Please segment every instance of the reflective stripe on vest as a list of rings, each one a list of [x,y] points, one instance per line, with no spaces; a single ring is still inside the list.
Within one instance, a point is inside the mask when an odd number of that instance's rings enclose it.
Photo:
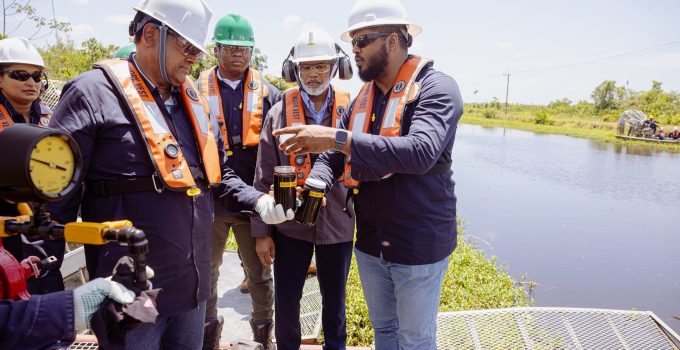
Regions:
[[[298,87],[288,89],[284,93],[284,105],[285,111],[284,116],[287,127],[306,125],[306,118],[304,112],[304,107],[301,94]],[[332,117],[331,126],[335,128],[339,128],[341,123],[343,110],[348,107],[350,100],[349,92],[338,89],[334,87],[334,96],[332,110]],[[309,154],[300,155],[296,156],[292,154],[289,157],[290,165],[295,165],[297,184],[303,186],[311,170],[311,158]]]
[[[188,190],[196,187],[192,174],[180,148],[154,98],[134,64],[124,59],[112,59],[96,63],[93,67],[102,69],[113,83],[120,96],[124,98],[133,117],[138,130],[144,137],[146,146],[155,169],[165,188],[178,191]],[[221,181],[221,172],[216,141],[209,121],[207,104],[198,95],[189,78],[179,86],[187,115],[191,122],[200,152],[205,174],[209,183],[214,186]]]
[[[10,112],[6,109],[4,105],[0,104],[0,133],[14,124],[13,120],[12,120]],[[43,127],[47,127],[51,118],[51,114],[42,114],[39,121],[37,125]]]
[[[432,62],[432,60],[413,55],[401,67],[392,86],[388,99],[388,104],[384,111],[379,135],[389,137],[394,137],[401,136],[401,124],[402,118],[406,105],[414,100],[419,96],[420,90],[420,85],[414,81],[423,68],[427,65]],[[349,130],[353,133],[368,133],[373,113],[374,91],[374,82],[372,81],[363,85],[363,86],[353,105],[349,126]],[[347,161],[345,165],[345,171],[343,175],[345,186],[349,188],[354,188],[358,187],[359,183],[351,177],[351,162]]]
[[[253,147],[259,144],[259,137],[262,125],[263,115],[264,98],[268,96],[269,92],[267,86],[263,84],[260,72],[250,67],[244,83],[244,101],[241,107],[242,111],[242,145],[248,147]],[[201,92],[209,103],[210,108],[210,112],[214,113],[216,119],[219,124],[224,143],[224,149],[229,149],[228,129],[226,124],[221,95],[219,92],[219,86],[215,72],[215,67],[202,72],[200,76],[201,88]]]

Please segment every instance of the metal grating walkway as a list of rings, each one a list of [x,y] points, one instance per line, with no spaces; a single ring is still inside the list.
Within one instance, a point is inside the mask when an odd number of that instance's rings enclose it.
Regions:
[[[59,100],[63,86],[67,83],[65,81],[55,80],[50,80],[49,85],[47,89],[40,97],[42,103],[50,109],[54,110]]]
[[[651,312],[563,308],[513,308],[507,309],[440,313],[438,317],[437,343],[439,349],[498,349],[508,350],[521,349],[532,350],[563,349],[586,350],[590,349],[669,350],[678,350],[680,342],[677,335]]]
[[[321,296],[320,287],[316,276],[309,276],[305,281],[302,298],[300,302],[300,314],[301,338],[303,342],[316,342],[320,336],[321,326],[322,299]],[[273,312],[277,312],[275,308]]]

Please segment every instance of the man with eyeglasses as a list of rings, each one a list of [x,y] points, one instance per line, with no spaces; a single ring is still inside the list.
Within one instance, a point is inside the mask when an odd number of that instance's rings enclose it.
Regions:
[[[321,209],[315,225],[307,226],[297,222],[289,222],[276,225],[267,225],[254,217],[252,221],[253,236],[257,237],[257,252],[263,265],[274,265],[275,293],[275,331],[278,350],[299,350],[301,336],[300,305],[307,269],[314,253],[316,258],[317,276],[320,286],[323,308],[321,317],[325,343],[324,349],[332,350],[345,349],[346,336],[345,307],[345,289],[351,259],[354,231],[353,207],[348,207],[349,213],[345,212],[346,189],[341,183],[326,192],[327,205]],[[274,167],[279,166],[294,166],[298,186],[305,186],[309,173],[318,155],[305,153],[289,156],[278,149],[278,145],[285,139],[272,137],[273,130],[295,125],[322,125],[329,128],[337,127],[349,104],[349,94],[330,83],[337,73],[340,79],[349,79],[352,73],[349,59],[326,31],[315,29],[302,32],[283,65],[283,78],[290,82],[297,82],[298,87],[286,90],[282,101],[274,106],[267,116],[261,136],[254,186],[261,191],[268,189],[274,182]]]
[[[281,99],[281,95],[277,88],[267,82],[260,72],[249,66],[255,41],[252,27],[247,19],[237,14],[228,14],[217,21],[212,40],[215,44],[214,53],[218,60],[218,65],[202,72],[198,81],[198,89],[210,104],[211,116],[217,122],[224,142],[223,146],[227,156],[227,164],[246,184],[251,185],[254,177],[260,133],[264,117],[273,105]],[[238,250],[244,269],[244,280],[241,287],[242,292],[250,292],[253,310],[250,322],[255,341],[265,344],[271,343],[270,331],[272,326],[273,308],[273,281],[270,267],[260,264],[255,249],[255,239],[251,237],[250,218],[241,213],[227,210],[216,204],[215,217],[211,234],[211,292],[207,304],[204,344],[203,349],[219,349],[219,342],[224,318],[217,315],[217,286],[226,242],[231,228],[238,244]]]
[[[154,324],[142,324],[123,335],[126,349],[199,349],[202,345],[206,303],[210,290],[210,230],[214,215],[214,196],[223,205],[233,210],[245,210],[258,213],[265,222],[276,223],[292,218],[292,210],[285,214],[281,206],[276,206],[272,197],[245,184],[227,165],[219,127],[209,119],[208,108],[187,77],[190,69],[206,50],[203,45],[212,13],[203,0],[146,0],[134,8],[137,12],[128,29],[138,50],[127,59],[113,59],[97,63],[94,70],[82,74],[64,87],[61,100],[54,113],[50,126],[70,133],[82,150],[85,184],[74,195],[47,207],[58,222],[74,222],[79,209],[83,220],[97,222],[127,219],[144,231],[149,242],[148,265],[154,269],[153,287],[162,289],[156,301],[159,317]],[[92,278],[110,275],[114,264],[128,249],[115,243],[102,246],[85,246],[88,271]]]
[[[357,220],[357,237],[355,251],[361,281],[375,335],[375,349],[436,349],[436,318],[442,284],[450,256],[456,246],[456,200],[451,168],[453,146],[457,124],[463,112],[463,105],[457,84],[451,77],[434,69],[432,61],[408,53],[413,36],[420,34],[421,28],[407,20],[406,12],[398,0],[358,0],[352,10],[347,31],[340,38],[352,43],[360,78],[366,82],[353,103],[343,125],[348,129],[341,131],[316,126],[298,127],[275,131],[275,135],[295,134],[279,146],[288,153],[321,152],[333,147],[337,152],[326,152],[319,157],[309,178],[320,179],[330,186],[342,175],[346,186],[352,188]]]

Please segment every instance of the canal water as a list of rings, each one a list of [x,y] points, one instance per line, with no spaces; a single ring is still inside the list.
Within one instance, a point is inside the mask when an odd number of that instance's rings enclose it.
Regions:
[[[491,256],[496,256],[513,276],[525,275],[536,283],[532,296],[537,306],[598,308],[652,311],[676,331],[680,331],[680,302],[680,155],[655,150],[654,146],[623,146],[557,135],[547,135],[502,128],[486,128],[474,125],[460,124],[454,147],[454,173],[459,215],[463,217],[466,237]]]

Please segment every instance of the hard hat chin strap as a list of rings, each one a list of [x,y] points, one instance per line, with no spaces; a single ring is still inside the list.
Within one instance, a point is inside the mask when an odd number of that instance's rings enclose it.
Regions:
[[[160,31],[159,54],[159,67],[161,75],[163,79],[166,83],[170,84],[167,74],[166,69],[166,64],[167,42],[167,27],[164,25],[159,26]]]

